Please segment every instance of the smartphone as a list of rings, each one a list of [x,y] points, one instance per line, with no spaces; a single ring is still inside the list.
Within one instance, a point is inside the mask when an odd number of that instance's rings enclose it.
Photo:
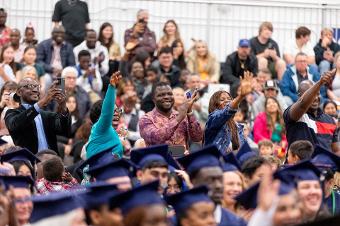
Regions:
[[[60,77],[58,78],[57,79],[58,83],[57,81],[57,87],[60,88],[64,93],[65,91],[65,79]]]
[[[177,158],[182,157],[184,156],[185,148],[183,145],[172,145],[174,146],[169,146],[169,152],[171,153],[172,157]]]
[[[191,91],[188,91],[186,94],[187,99],[191,99],[192,96]]]
[[[270,49],[274,49],[274,47],[272,43],[270,41],[268,44],[268,47],[266,48]]]

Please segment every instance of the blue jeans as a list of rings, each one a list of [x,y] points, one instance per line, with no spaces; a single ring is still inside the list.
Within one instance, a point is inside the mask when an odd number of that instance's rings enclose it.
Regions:
[[[331,63],[329,61],[325,60],[324,60],[322,61],[321,61],[319,65],[319,69],[320,75],[324,75],[323,74],[331,69]]]

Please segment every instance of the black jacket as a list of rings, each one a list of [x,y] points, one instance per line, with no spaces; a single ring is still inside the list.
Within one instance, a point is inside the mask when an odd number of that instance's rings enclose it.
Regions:
[[[232,84],[236,82],[239,82],[239,77],[243,75],[245,70],[252,72],[255,77],[258,71],[258,65],[256,56],[252,54],[245,60],[244,70],[241,66],[238,56],[237,51],[236,51],[229,55],[228,54],[226,61],[224,69],[222,70],[222,74],[220,80],[221,83]]]
[[[20,106],[19,108],[15,109],[11,109],[6,112],[5,119],[5,123],[13,140],[15,145],[27,148],[34,154],[38,152],[38,140],[36,127],[34,119],[39,113],[35,109],[33,106],[26,110],[24,106]],[[56,135],[69,136],[71,128],[71,118],[69,112],[65,115],[58,113],[50,112],[41,110],[40,112],[44,128],[44,130],[49,148],[57,152],[58,151],[57,144],[57,139]]]
[[[158,72],[159,76],[164,75],[169,79],[172,88],[180,86],[180,81],[179,83],[180,75],[180,70],[177,66],[173,65],[172,66],[170,71],[169,72],[165,72],[161,65],[159,65]]]
[[[314,48],[316,64],[319,65],[322,60],[324,60],[323,55],[323,54],[326,49],[324,49],[321,45],[321,40],[319,40],[319,41]],[[332,42],[329,46],[330,50],[333,51],[333,57],[339,50],[340,52],[340,45],[332,41]]]

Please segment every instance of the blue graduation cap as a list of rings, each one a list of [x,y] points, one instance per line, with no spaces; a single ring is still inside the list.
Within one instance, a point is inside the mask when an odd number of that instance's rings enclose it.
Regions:
[[[102,151],[92,156],[79,165],[76,171],[80,174],[82,174],[85,167],[89,167],[89,168],[104,164],[116,159],[112,153],[112,148],[109,148],[109,149]]]
[[[234,154],[234,153],[231,152],[226,155],[223,155],[224,163],[223,161],[222,166],[223,172],[234,171],[241,171],[241,167],[237,159]]]
[[[221,166],[219,159],[221,155],[219,150],[218,149],[215,145],[209,145],[198,151],[192,153],[186,156],[177,159],[180,164],[184,167],[186,171],[190,174],[204,167],[208,167]]]
[[[285,168],[274,173],[274,178],[276,178],[287,183],[302,181],[307,180],[319,180],[319,179],[321,172],[308,160],[304,160],[306,161],[302,161],[295,165],[289,166]]]
[[[241,147],[238,152],[237,151],[236,157],[240,163],[241,166],[249,159],[258,155],[255,151],[254,152],[246,141]]]
[[[21,149],[7,153],[4,154],[0,156],[0,161],[2,162],[6,162],[21,161],[30,162],[33,167],[35,164],[40,162],[40,159],[38,158],[34,155],[27,149],[25,148],[23,148]]]
[[[259,188],[260,183],[258,181],[257,183],[251,186],[247,189],[242,192],[235,197],[235,200],[246,209],[255,209],[257,205],[257,192]]]
[[[80,200],[74,193],[66,192],[55,192],[47,195],[41,196],[36,196],[32,197],[33,205],[33,210],[30,219],[30,223],[34,223],[44,219],[49,218],[55,216],[62,215],[72,210],[82,207],[83,203]]]
[[[340,157],[330,151],[325,149],[321,146],[317,145],[312,156],[312,158],[311,162],[317,167],[321,169],[331,169],[334,171],[339,171],[340,169]]]
[[[85,187],[87,191],[79,196],[83,199],[85,209],[92,209],[100,206],[105,204],[109,204],[109,200],[117,195],[121,193],[118,189],[116,185],[106,183],[102,182],[97,182]]]
[[[174,209],[177,214],[181,214],[185,213],[187,209],[191,207],[193,204],[201,202],[212,202],[208,195],[208,188],[204,186],[200,186],[200,187],[193,188],[193,189],[181,192],[170,196],[166,196],[165,199],[168,204],[173,206]]]
[[[5,189],[8,190],[10,187],[11,186],[15,188],[24,188],[31,189],[31,188],[34,184],[34,182],[32,178],[28,176],[0,176],[0,181],[2,181],[2,184],[5,185]]]
[[[236,202],[241,205],[246,209],[255,209],[257,206],[257,201],[258,191],[260,184],[260,182],[258,182],[245,190],[235,197]],[[282,181],[280,183],[279,191],[279,195],[284,195],[288,194],[294,189],[294,185],[292,184],[286,183]]]
[[[159,181],[155,181],[150,183],[136,187],[119,195],[119,197],[114,197],[110,199],[110,210],[119,206],[122,211],[123,215],[126,215],[131,210],[134,208],[139,207],[146,207],[150,205],[159,204],[164,204],[164,202],[158,193]]]
[[[132,173],[134,170],[134,165],[127,160],[125,159],[121,159],[117,160],[114,160],[110,162],[99,165],[94,167],[90,167],[89,171],[86,173],[93,177],[98,181],[104,181],[108,179],[117,177],[126,176],[133,176]]]
[[[180,169],[180,168],[176,161],[171,155],[168,149],[168,145],[164,144],[163,145],[159,145],[151,146],[144,148],[138,149],[131,151],[130,157],[132,162],[138,166],[140,168],[142,168],[147,164],[154,161],[158,161],[163,162],[176,169]]]

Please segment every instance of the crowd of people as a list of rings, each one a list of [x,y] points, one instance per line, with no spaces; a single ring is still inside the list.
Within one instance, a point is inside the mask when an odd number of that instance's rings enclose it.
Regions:
[[[173,18],[165,22],[162,37],[157,37],[148,26],[149,12],[143,8],[137,12],[136,21],[124,34],[123,50],[117,42],[113,24],[106,22],[97,30],[92,28],[87,3],[77,0],[60,0],[54,5],[52,36],[40,41],[35,38],[36,29],[29,23],[23,33],[18,29],[10,27],[6,22],[8,12],[0,7],[0,226],[35,225],[64,226],[145,226],[149,225],[166,226],[174,225],[183,226],[285,226],[322,221],[321,225],[333,225],[330,216],[338,216],[334,222],[340,222],[340,45],[333,40],[333,29],[322,28],[320,39],[314,46],[310,41],[311,30],[304,26],[297,27],[294,40],[288,40],[282,51],[272,37],[274,30],[272,22],[261,22],[257,36],[241,39],[235,52],[228,54],[225,62],[219,62],[204,40],[194,39],[191,47],[186,50],[181,37],[180,26]]]

